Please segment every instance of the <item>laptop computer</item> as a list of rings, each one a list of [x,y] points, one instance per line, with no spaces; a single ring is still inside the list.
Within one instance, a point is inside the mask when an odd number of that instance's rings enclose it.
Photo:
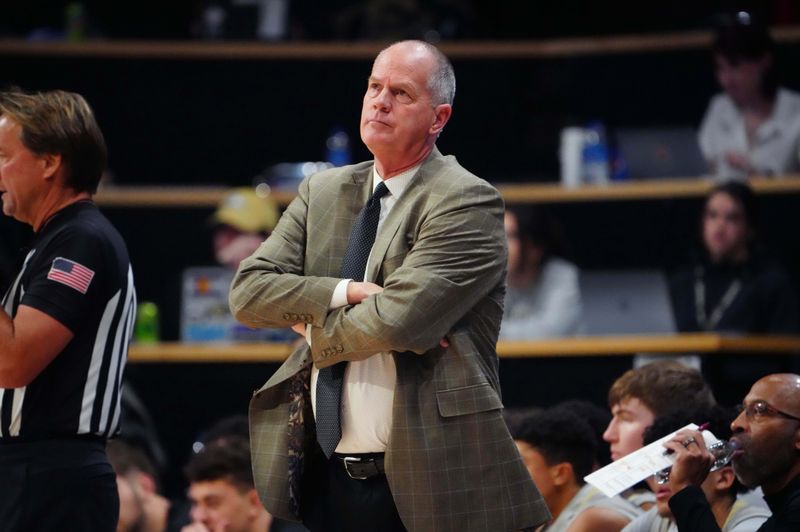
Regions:
[[[588,335],[640,334],[668,334],[676,331],[667,282],[663,272],[656,270],[616,270],[612,271],[582,271],[579,280],[583,306],[583,334]]]
[[[700,176],[708,174],[708,167],[699,148],[696,130],[690,127],[666,127],[664,128],[645,128],[617,129],[616,134],[617,146],[625,161],[630,178],[637,179],[680,178]]]

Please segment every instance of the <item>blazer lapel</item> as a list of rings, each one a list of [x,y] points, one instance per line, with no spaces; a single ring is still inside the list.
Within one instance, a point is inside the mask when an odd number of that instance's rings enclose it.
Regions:
[[[436,159],[441,157],[441,153],[435,148],[418,170],[409,183],[402,195],[394,206],[381,227],[371,252],[366,279],[373,282],[376,280],[390,244],[395,237],[402,222],[406,217],[410,208],[414,203],[414,198],[424,189],[423,185],[430,166]]]
[[[340,275],[341,267],[351,231],[360,211],[366,203],[371,193],[371,184],[372,166],[353,172],[351,180],[342,184],[334,197],[327,198],[335,205],[336,213],[333,227],[323,228],[323,233],[331,240],[330,247],[330,261],[328,275],[336,278]],[[355,279],[359,282],[363,279]]]

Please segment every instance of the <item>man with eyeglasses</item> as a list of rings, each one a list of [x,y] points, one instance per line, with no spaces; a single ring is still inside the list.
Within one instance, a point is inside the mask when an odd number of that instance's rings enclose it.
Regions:
[[[760,486],[772,515],[757,532],[800,532],[800,376],[793,374],[773,374],[762,378],[754,384],[744,401],[739,414],[731,425],[733,436],[730,441],[738,448],[732,460],[737,478],[745,485],[752,488]],[[670,476],[670,488],[674,494],[668,503],[681,532],[716,531],[720,529],[699,486],[706,477],[714,459],[706,448],[701,434],[694,431],[682,431],[664,444],[676,457]]]

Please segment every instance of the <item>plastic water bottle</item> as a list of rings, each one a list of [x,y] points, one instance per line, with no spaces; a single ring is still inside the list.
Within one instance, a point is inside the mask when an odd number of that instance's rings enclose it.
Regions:
[[[582,173],[583,181],[588,184],[606,184],[609,180],[609,153],[605,138],[605,128],[601,122],[592,122],[587,125],[582,153]]]
[[[149,344],[156,343],[160,340],[159,311],[158,307],[154,302],[144,301],[139,303],[137,310],[137,316],[134,328],[134,340],[138,343]]]
[[[707,450],[713,455],[714,459],[709,471],[714,472],[728,465],[734,454],[739,448],[735,442],[717,439],[709,430],[703,430],[702,434],[705,441]],[[659,485],[665,484],[669,482],[670,467],[655,473],[656,481]]]
[[[69,2],[65,9],[65,29],[66,37],[69,42],[79,42],[84,40],[86,36],[86,16],[84,3],[79,2]]]
[[[630,180],[630,173],[624,155],[621,150],[617,149],[611,151],[611,181],[626,181]]]
[[[334,127],[331,131],[326,141],[326,160],[334,166],[342,166],[350,164],[351,160],[349,136],[342,127]]]

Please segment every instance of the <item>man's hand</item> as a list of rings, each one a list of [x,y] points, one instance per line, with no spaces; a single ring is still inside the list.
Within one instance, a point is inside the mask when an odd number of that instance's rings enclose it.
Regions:
[[[676,457],[669,476],[669,485],[673,494],[690,485],[700,486],[707,476],[715,458],[707,449],[702,434],[697,431],[686,430],[679,432],[671,439],[664,443],[664,447],[672,451]]]
[[[747,156],[741,153],[733,151],[728,151],[725,155],[726,162],[733,168],[743,171],[748,174],[753,174],[758,173]]]
[[[292,330],[304,338],[305,338],[307,328],[305,323],[299,322],[291,326]]]
[[[348,304],[353,305],[360,303],[369,296],[381,293],[383,291],[383,287],[371,282],[360,282],[350,281],[347,286],[347,300]]]

